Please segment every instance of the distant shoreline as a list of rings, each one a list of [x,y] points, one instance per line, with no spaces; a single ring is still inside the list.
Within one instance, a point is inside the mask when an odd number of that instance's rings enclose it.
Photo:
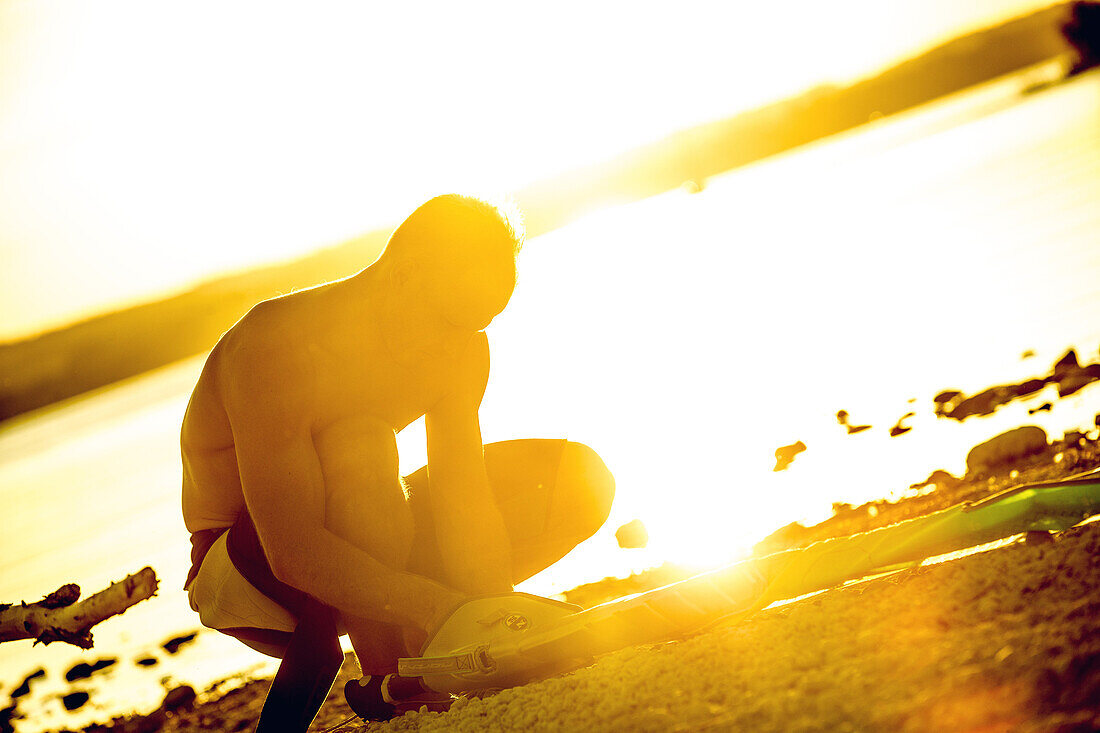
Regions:
[[[613,203],[640,199],[685,185],[699,191],[710,177],[1044,61],[1066,57],[1070,49],[1060,30],[1069,15],[1069,4],[1059,4],[950,41],[845,88],[824,86],[759,109],[675,133],[654,143],[532,185],[514,195],[526,216],[529,235],[535,236],[563,226],[584,211]],[[37,335],[0,344],[0,421],[211,349],[218,337],[259,300],[352,274],[373,261],[384,245],[390,230],[384,228],[288,263],[264,266],[246,272],[219,277],[171,297],[99,315]]]

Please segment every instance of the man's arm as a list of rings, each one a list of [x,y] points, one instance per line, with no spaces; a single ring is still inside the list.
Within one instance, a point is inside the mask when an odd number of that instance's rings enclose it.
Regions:
[[[447,578],[451,585],[463,591],[476,594],[512,591],[511,548],[503,520],[492,493],[486,473],[478,411],[488,378],[489,362],[488,343],[484,333],[478,333],[460,363],[453,390],[426,413],[429,489],[437,537]]]
[[[237,349],[234,367],[223,385],[225,401],[233,431],[244,499],[275,577],[344,612],[431,630],[464,598],[460,594],[426,578],[392,569],[325,528],[325,488],[321,466],[312,441],[311,406],[307,387],[313,382],[309,364],[289,364],[284,352]]]

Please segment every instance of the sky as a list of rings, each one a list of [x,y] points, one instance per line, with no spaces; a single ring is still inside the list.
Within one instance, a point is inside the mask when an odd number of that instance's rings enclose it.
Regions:
[[[421,200],[448,189],[501,195],[547,175],[605,157],[693,124],[726,116],[822,83],[849,81],[959,33],[1047,5],[1035,0],[850,0],[772,3],[711,2],[619,3],[566,0],[550,3],[181,2],[177,0],[0,0],[0,340],[17,338],[94,312],[154,297],[219,272],[286,258],[398,221]]]

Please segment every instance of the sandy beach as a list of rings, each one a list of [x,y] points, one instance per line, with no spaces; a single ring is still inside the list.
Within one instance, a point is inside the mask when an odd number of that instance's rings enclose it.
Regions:
[[[343,682],[359,675],[350,656],[311,731],[482,730],[666,731],[670,730],[1073,731],[1097,730],[1100,719],[1100,522],[1087,522],[1061,533],[1030,533],[972,551],[928,560],[920,565],[774,605],[740,622],[726,624],[687,638],[623,649],[573,672],[479,698],[459,697],[447,713],[411,711],[384,724],[353,720],[341,693]],[[862,530],[993,494],[1017,484],[1073,476],[1100,465],[1099,441],[1070,435],[1036,454],[896,502],[875,502],[876,512],[863,511]],[[192,697],[180,691],[159,711],[84,729],[97,732],[248,730],[254,725],[270,680],[226,681]],[[607,580],[564,595],[588,605],[632,591],[646,579]],[[844,512],[812,529],[816,538],[844,535],[854,519]]]

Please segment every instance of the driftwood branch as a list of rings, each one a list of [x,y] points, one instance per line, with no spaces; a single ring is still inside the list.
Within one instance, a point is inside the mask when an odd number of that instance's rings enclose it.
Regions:
[[[48,644],[54,641],[64,641],[85,649],[93,647],[91,627],[114,615],[122,613],[131,606],[154,595],[159,584],[153,569],[146,566],[140,571],[79,602],[80,588],[74,584],[67,584],[38,602],[4,606],[0,603],[0,642],[31,638],[37,643]]]

